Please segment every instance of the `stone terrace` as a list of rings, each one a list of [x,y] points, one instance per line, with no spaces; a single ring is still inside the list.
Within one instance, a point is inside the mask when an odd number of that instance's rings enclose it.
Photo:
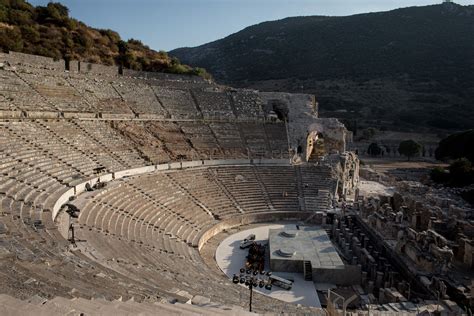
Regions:
[[[7,57],[6,62],[0,69],[0,110],[15,111],[25,111],[33,113],[44,111],[50,112],[67,113],[71,112],[80,113],[111,114],[130,115],[128,117],[188,119],[235,120],[236,117],[242,120],[256,121],[265,119],[261,106],[263,102],[256,92],[231,92],[226,88],[202,81],[196,81],[191,77],[187,80],[148,79],[106,75],[102,76],[95,73],[64,72],[56,69],[36,67],[23,63],[15,64],[9,67]]]

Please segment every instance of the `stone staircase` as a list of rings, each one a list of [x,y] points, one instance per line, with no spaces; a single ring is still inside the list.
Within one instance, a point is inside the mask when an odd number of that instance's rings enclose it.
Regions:
[[[295,175],[297,179],[298,200],[299,202],[300,211],[306,211],[306,207],[305,203],[303,186],[302,179],[301,170],[299,166],[295,166]]]
[[[245,213],[245,212],[240,205],[236,200],[232,194],[227,188],[220,180],[216,173],[212,170],[207,170],[207,175],[218,185],[220,189],[232,203],[241,214]]]
[[[165,174],[165,177],[170,180],[170,182],[174,185],[182,192],[197,205],[206,213],[211,217],[209,218],[215,219],[218,217],[210,211],[207,207],[206,205],[205,205],[201,202],[185,187],[168,174]]]

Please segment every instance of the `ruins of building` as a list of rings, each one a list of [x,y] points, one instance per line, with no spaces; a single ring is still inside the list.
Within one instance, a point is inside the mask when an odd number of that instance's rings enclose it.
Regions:
[[[407,183],[400,183],[398,192],[391,196],[381,196],[377,198],[359,198],[357,216],[359,221],[368,227],[396,258],[401,266],[405,266],[404,270],[409,272],[416,283],[435,298],[447,299],[455,301],[461,306],[473,309],[472,284],[473,269],[472,260],[472,231],[468,231],[472,224],[471,209],[450,204],[442,194],[433,194],[432,189],[419,184]]]

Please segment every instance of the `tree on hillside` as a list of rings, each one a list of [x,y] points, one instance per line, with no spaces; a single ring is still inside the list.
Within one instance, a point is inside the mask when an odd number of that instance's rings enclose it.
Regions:
[[[469,160],[465,158],[461,158],[456,160],[450,164],[449,169],[452,185],[457,186],[463,186],[468,185],[474,181],[473,176],[472,165]]]
[[[465,157],[472,162],[474,162],[474,129],[465,131],[453,134],[441,140],[438,147],[435,152],[436,159],[443,160],[457,159]]]
[[[413,140],[405,140],[400,143],[398,150],[400,154],[406,156],[409,161],[411,157],[413,157],[419,155],[421,151],[422,146],[417,142]]]
[[[72,26],[71,22],[69,18],[69,9],[65,6],[59,3],[50,2],[46,7],[37,6],[36,11],[36,18],[39,23],[48,24],[48,23],[56,25],[61,27],[65,27],[69,28]]]
[[[461,194],[461,195],[463,198],[464,199],[472,205],[474,206],[474,189],[470,189],[472,190],[465,191],[462,193]]]
[[[371,143],[368,148],[368,154],[371,156],[379,156],[382,152],[382,148],[376,143]]]
[[[450,179],[450,174],[444,168],[440,167],[435,167],[435,168],[431,170],[430,175],[431,179],[436,183],[440,183],[443,184],[447,183]]]
[[[443,184],[451,186],[460,187],[466,186],[474,183],[474,171],[472,163],[466,158],[462,158],[456,160],[451,163],[447,170],[441,167],[434,168],[431,173],[431,178],[434,182]]]

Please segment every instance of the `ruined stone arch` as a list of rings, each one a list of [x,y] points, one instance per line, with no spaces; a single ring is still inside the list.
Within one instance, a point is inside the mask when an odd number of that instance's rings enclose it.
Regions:
[[[312,124],[308,129],[307,133],[306,142],[306,161],[316,160],[324,156],[326,152],[325,147],[325,139],[322,126],[318,124]]]

